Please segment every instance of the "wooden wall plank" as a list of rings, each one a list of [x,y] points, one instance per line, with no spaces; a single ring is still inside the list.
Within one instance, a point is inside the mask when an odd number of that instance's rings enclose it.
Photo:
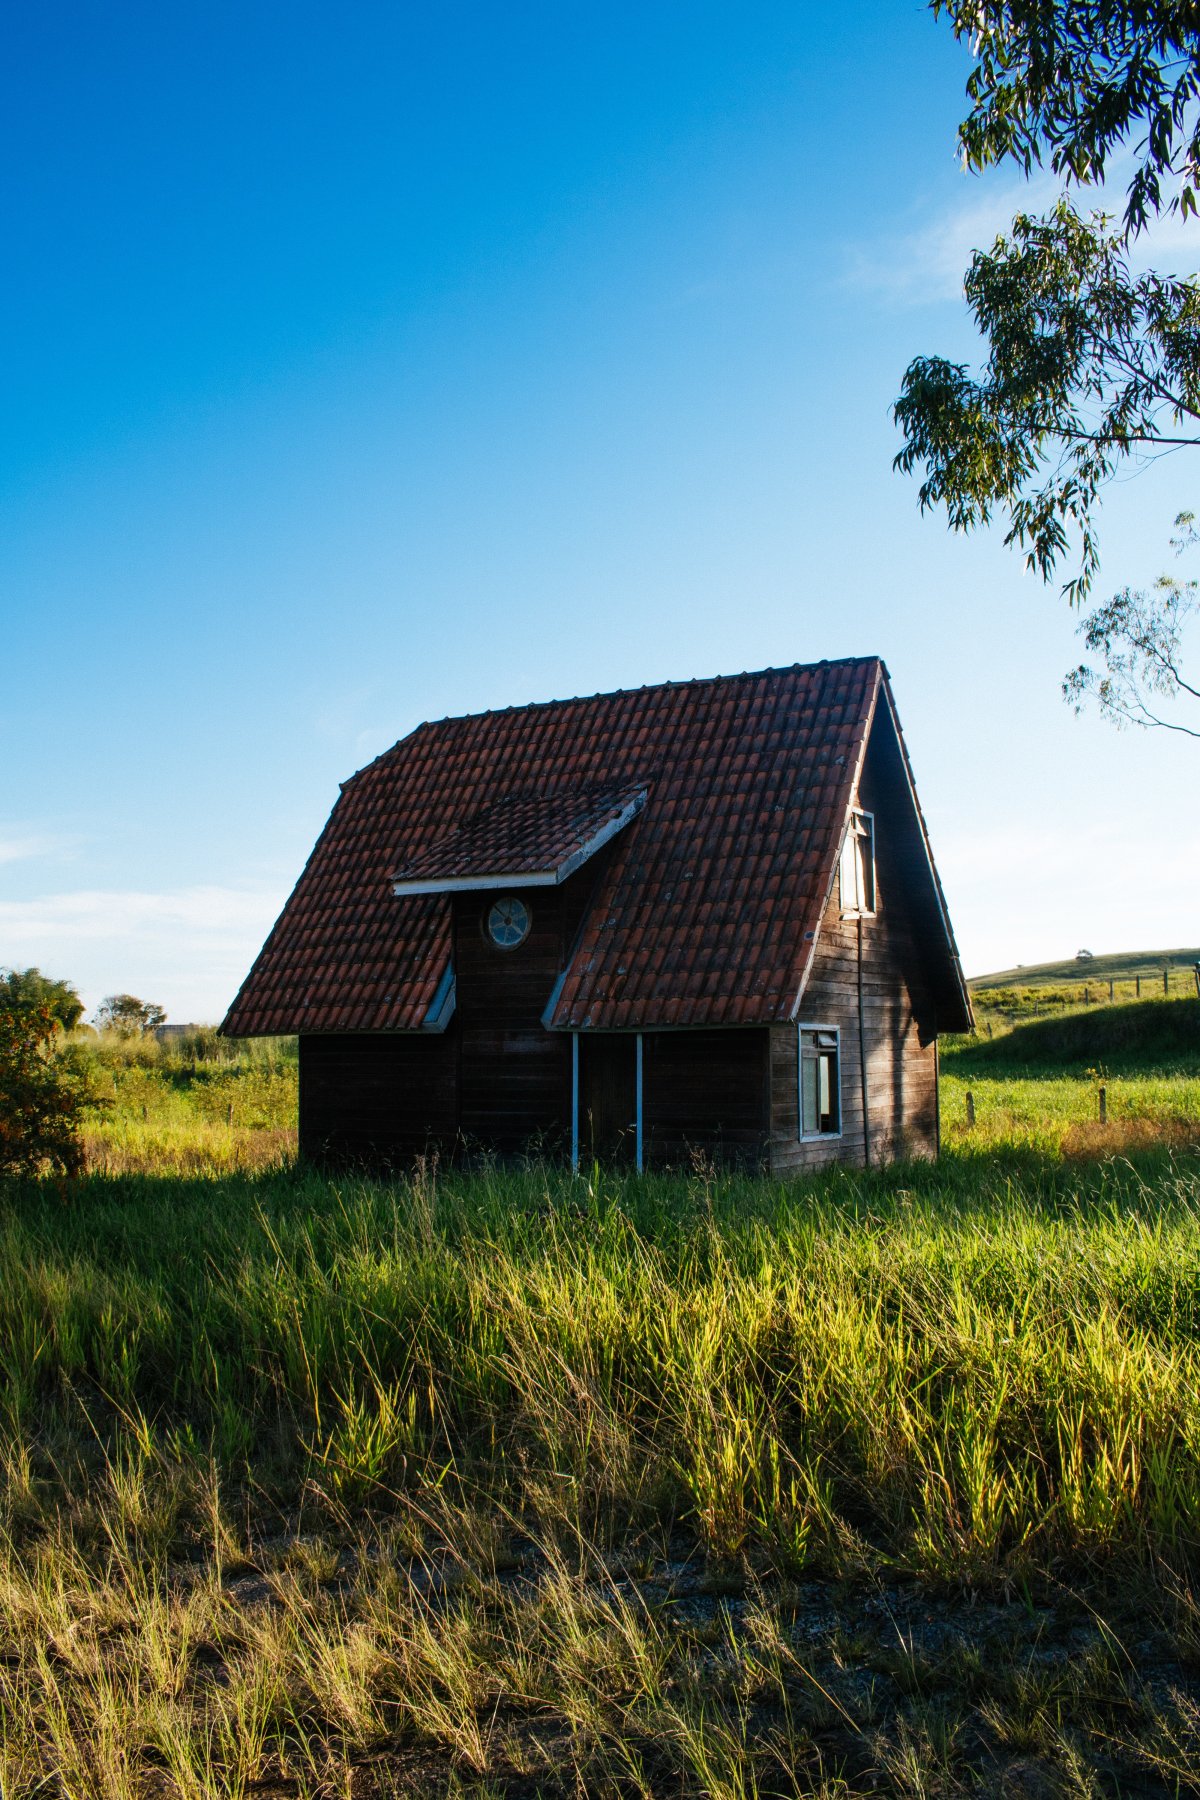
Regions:
[[[687,1165],[698,1152],[720,1163],[754,1167],[765,1162],[770,1122],[768,1032],[764,1029],[648,1033],[644,1039],[644,1131],[647,1160],[659,1165]]]
[[[862,921],[861,1012],[865,1040],[869,1130],[864,1132],[860,1027],[859,921],[842,916],[838,879],[820,927],[812,968],[798,1010],[801,1023],[837,1025],[840,1035],[842,1108],[840,1137],[813,1141],[799,1139],[796,1027],[773,1027],[770,1036],[771,1082],[771,1168],[782,1174],[839,1162],[863,1165],[868,1153],[873,1164],[904,1155],[937,1154],[937,1059],[932,1034],[933,1008],[910,897],[913,874],[895,828],[892,783],[880,780],[881,757],[872,738],[856,803],[875,815],[877,910]]]
[[[357,1163],[373,1167],[409,1166],[419,1156],[452,1149],[457,1132],[458,1040],[453,1025],[446,1034],[339,1034],[301,1035],[299,1042],[299,1136],[301,1153],[315,1160]]]

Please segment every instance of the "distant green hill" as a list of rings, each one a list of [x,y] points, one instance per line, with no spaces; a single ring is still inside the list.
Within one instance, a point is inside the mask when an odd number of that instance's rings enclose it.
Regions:
[[[942,1059],[946,1072],[1001,1075],[1040,1072],[1076,1073],[1102,1068],[1111,1073],[1155,1072],[1200,1075],[1200,999],[1157,999],[1134,1004],[1105,1005],[1048,1018],[1027,1018],[987,1038],[947,1040]]]
[[[1200,959],[1200,947],[1167,950],[1131,952],[1099,955],[1081,961],[1074,957],[1057,962],[1023,966],[971,978],[968,985],[974,993],[999,988],[1052,986],[1070,982],[1132,981],[1140,976],[1144,991],[1156,978],[1161,988],[1162,972],[1165,966],[1172,972],[1171,991],[1181,991],[1181,976],[1189,976],[1193,967]]]

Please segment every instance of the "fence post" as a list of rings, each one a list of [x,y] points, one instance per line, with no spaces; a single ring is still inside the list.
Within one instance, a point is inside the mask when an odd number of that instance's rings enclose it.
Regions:
[[[1139,975],[1135,977],[1135,997],[1140,999],[1141,983],[1141,977]]]
[[[1110,977],[1109,982],[1109,997],[1111,1003],[1115,998],[1114,991],[1114,983],[1113,978]]]
[[[1165,996],[1169,993],[1169,969],[1164,966],[1163,973],[1163,990]]]
[[[969,1128],[974,1127],[975,1123],[975,1103],[973,1093],[968,1091],[966,1097],[966,1123]]]
[[[1194,965],[1194,974],[1197,996],[1200,999],[1200,961]]]
[[[1099,1114],[1099,1121],[1102,1125],[1107,1123],[1107,1093],[1106,1086],[1101,1085],[1098,1090]]]

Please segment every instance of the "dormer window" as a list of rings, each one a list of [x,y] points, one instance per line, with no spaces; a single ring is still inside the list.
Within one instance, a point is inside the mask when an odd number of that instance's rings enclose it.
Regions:
[[[874,821],[872,813],[854,811],[851,815],[841,853],[840,870],[840,903],[843,916],[868,916],[876,912]]]

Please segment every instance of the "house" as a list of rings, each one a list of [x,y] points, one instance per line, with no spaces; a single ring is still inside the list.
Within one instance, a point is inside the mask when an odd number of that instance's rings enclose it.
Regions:
[[[401,1167],[424,1153],[462,1148],[670,1166],[701,1155],[784,1173],[831,1162],[861,1164],[938,1150],[937,1034],[970,1029],[971,1009],[883,663],[865,657],[664,685],[425,723],[346,783],[307,865],[221,1028],[230,1035],[299,1034],[301,1151],[310,1155]]]

